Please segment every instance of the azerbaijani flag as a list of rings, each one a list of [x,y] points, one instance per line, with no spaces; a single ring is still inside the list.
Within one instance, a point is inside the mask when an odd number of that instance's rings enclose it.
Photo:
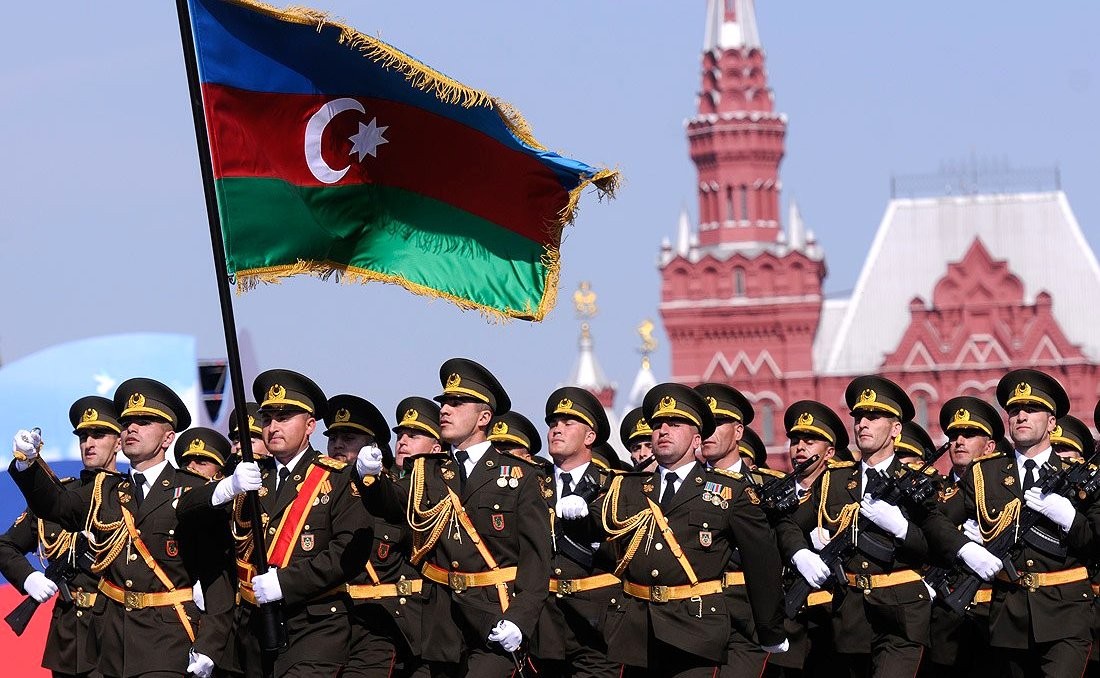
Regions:
[[[228,272],[236,276],[239,291],[296,274],[337,275],[345,281],[384,281],[499,318],[542,319],[554,305],[559,274],[559,249],[563,227],[571,222],[582,190],[593,184],[601,194],[614,192],[619,174],[558,155],[539,144],[518,112],[486,93],[462,85],[390,45],[306,8],[279,10],[252,0],[188,0]]]

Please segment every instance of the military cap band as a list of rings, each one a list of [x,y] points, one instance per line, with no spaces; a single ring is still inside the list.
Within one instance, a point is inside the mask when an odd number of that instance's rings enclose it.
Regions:
[[[788,432],[812,433],[820,436],[831,444],[835,444],[835,436],[832,432],[813,424],[813,417],[808,413],[803,413],[808,418],[808,422],[804,423],[802,415],[796,424]]]
[[[1002,407],[1006,410],[1018,405],[1039,405],[1059,418],[1067,415],[1069,408],[1069,399],[1063,387],[1055,378],[1040,371],[1028,369],[1018,369],[1007,373],[999,382],[997,388],[997,398]]]
[[[440,438],[440,433],[429,425],[419,420],[415,410],[409,410],[394,429],[405,428],[419,429],[431,435],[436,438]]]
[[[488,405],[495,415],[503,414],[511,408],[511,402],[504,388],[490,371],[475,361],[464,358],[450,358],[440,366],[439,378],[444,391],[434,399],[440,402],[449,397],[468,398]]]
[[[910,452],[919,457],[923,458],[925,454],[924,450],[921,449],[902,439],[899,435],[894,442],[895,449],[902,449]]]
[[[118,422],[114,402],[102,396],[85,396],[75,401],[70,407],[69,416],[75,434],[91,429],[104,429],[117,433],[121,433],[121,426]]]
[[[121,413],[119,418],[131,418],[143,416],[153,416],[161,418],[169,422],[173,422],[173,418],[171,414],[159,408],[146,405],[146,399],[144,395],[140,393],[134,393],[129,398],[125,407]]]
[[[285,407],[295,407],[301,409],[310,414],[314,414],[314,408],[311,404],[291,398],[286,397],[286,392],[284,387],[278,384],[274,384],[268,389],[265,399],[260,404],[261,409]]]
[[[191,424],[191,416],[179,395],[166,385],[156,380],[145,378],[133,378],[125,381],[117,387],[112,401],[119,414],[119,419],[150,417],[160,419],[170,424],[175,431],[182,431]]]
[[[573,407],[573,402],[568,399],[561,399],[551,414],[563,414],[573,416],[577,418],[594,429],[598,427],[595,424],[588,415]]]
[[[438,440],[441,436],[439,428],[439,405],[432,400],[416,396],[410,396],[399,402],[395,410],[395,418],[399,423],[391,430],[396,433],[401,429],[411,429],[423,432]]]
[[[963,429],[977,429],[992,437],[993,433],[989,426],[980,420],[971,418],[970,410],[962,409],[958,409],[953,416],[951,421],[946,428],[947,432]]]
[[[1065,435],[1062,426],[1056,426],[1050,435],[1050,440],[1052,444],[1060,444],[1069,446],[1083,454],[1084,450],[1079,441]]]

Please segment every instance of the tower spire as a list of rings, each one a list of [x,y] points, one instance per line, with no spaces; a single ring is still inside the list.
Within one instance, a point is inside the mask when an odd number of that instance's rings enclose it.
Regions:
[[[761,48],[753,0],[708,0],[706,28],[703,48],[705,52],[717,50],[751,48]]]

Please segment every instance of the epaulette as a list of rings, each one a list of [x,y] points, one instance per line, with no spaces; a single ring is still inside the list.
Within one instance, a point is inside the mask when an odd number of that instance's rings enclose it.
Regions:
[[[451,459],[451,454],[444,452],[440,452],[436,453],[426,453],[406,458],[406,465],[411,469],[412,464],[416,459],[435,460],[439,460],[443,461]]]
[[[845,468],[849,468],[855,466],[856,462],[854,461],[839,461],[834,458],[830,458],[827,462],[827,469],[830,470]]]
[[[781,471],[773,469],[761,467],[757,467],[755,471],[760,474],[778,478],[786,478],[787,474]]]
[[[1063,457],[1062,460],[1067,463],[1074,464],[1081,464],[1085,463],[1085,459],[1078,457]]]
[[[324,455],[320,455],[314,459],[314,463],[329,469],[337,471],[342,470],[347,466],[347,463]]]
[[[502,452],[498,450],[498,453],[502,456],[515,461],[521,462],[540,470],[545,470],[539,461],[529,460],[511,453],[509,452]]]
[[[731,471],[727,469],[711,468],[710,471],[736,480],[744,480],[744,475],[740,473]]]
[[[976,463],[1005,456],[1003,452],[997,451],[974,459],[972,463]]]
[[[181,467],[176,469],[177,472],[200,480],[204,485],[212,480],[188,468]]]
[[[611,468],[602,460],[594,456],[591,459],[591,463],[598,467],[604,472],[610,472]]]
[[[924,465],[923,463],[912,462],[905,465],[909,468],[914,471],[920,471]],[[928,466],[927,468],[924,468],[923,472],[925,475],[932,476],[938,475],[938,471],[932,466]]]
[[[62,478],[58,481],[63,485],[65,485],[73,482],[78,478],[74,477],[64,477],[66,478]]]

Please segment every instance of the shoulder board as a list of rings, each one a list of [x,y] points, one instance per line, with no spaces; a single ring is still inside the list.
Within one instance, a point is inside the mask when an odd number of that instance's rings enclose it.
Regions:
[[[428,453],[417,455],[414,457],[409,457],[406,462],[410,469],[413,462],[418,459],[445,461],[451,458],[450,454],[443,452],[437,453]]]
[[[591,463],[599,468],[604,471],[611,471],[610,467],[602,460],[596,457],[591,457]]]
[[[779,478],[786,478],[787,474],[781,471],[773,469],[767,468],[759,467],[755,470],[758,474],[763,475]]]
[[[737,480],[740,480],[744,479],[744,475],[740,473],[731,471],[727,469],[711,468],[710,471],[711,472]]]
[[[924,464],[922,463],[912,462],[905,465],[909,468],[914,471],[920,471]],[[938,471],[932,466],[929,466],[923,470],[924,475],[933,476],[938,475]]]
[[[320,455],[314,459],[314,463],[323,467],[336,471],[343,470],[347,465],[347,463],[324,455]]]
[[[612,474],[615,477],[625,477],[648,478],[653,476],[654,471],[617,471]]]
[[[976,463],[992,459],[1000,458],[1005,456],[1003,452],[998,451],[974,459],[972,463]]]
[[[506,452],[502,452],[498,450],[498,452],[501,456],[513,461],[522,463],[540,470],[544,470],[545,467],[538,461],[525,459],[525,458]]]
[[[200,480],[202,484],[210,482],[211,480],[202,475],[191,470],[186,468],[177,468],[176,472],[185,476],[188,477]]]
[[[1084,459],[1077,457],[1071,457],[1069,458],[1062,458],[1063,462],[1071,464],[1084,464]]]
[[[832,458],[827,461],[827,469],[849,468],[855,466],[856,462],[854,461],[840,461]]]
[[[65,485],[73,482],[78,479],[74,477],[64,477],[66,478],[61,478],[59,482],[63,485]]]

